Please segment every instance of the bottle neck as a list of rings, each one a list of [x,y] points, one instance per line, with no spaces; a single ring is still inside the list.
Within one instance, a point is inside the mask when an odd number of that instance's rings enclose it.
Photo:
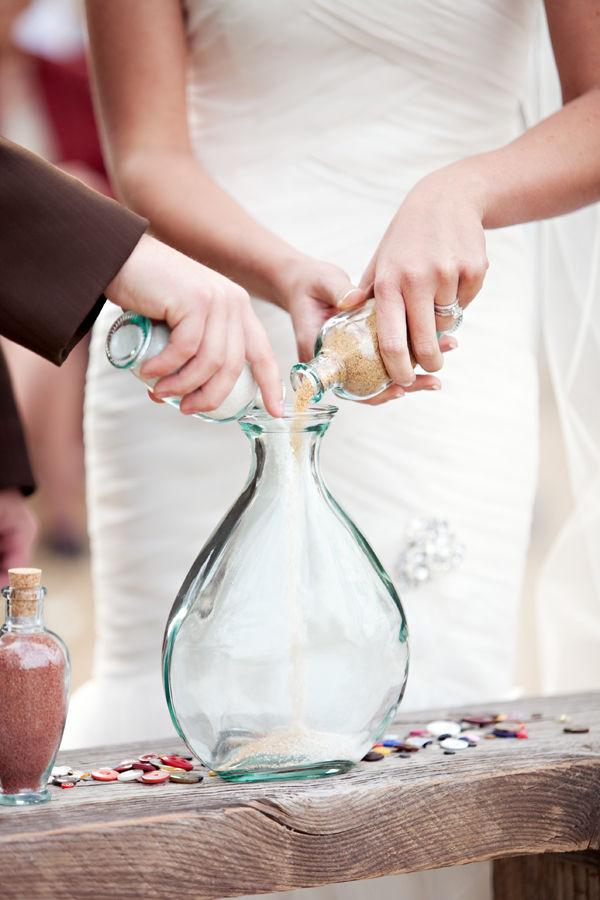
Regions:
[[[306,392],[306,402],[318,403],[326,392],[331,389],[343,385],[345,366],[343,359],[338,354],[320,352],[310,361],[306,363],[296,363],[291,370],[291,380],[292,386],[297,395],[299,391],[303,390],[304,385],[309,384],[313,393]]]
[[[25,590],[6,588],[2,591],[6,601],[6,617],[4,627],[4,631],[23,633],[37,632],[44,630],[43,611],[43,603],[46,592],[44,587],[33,590]]]

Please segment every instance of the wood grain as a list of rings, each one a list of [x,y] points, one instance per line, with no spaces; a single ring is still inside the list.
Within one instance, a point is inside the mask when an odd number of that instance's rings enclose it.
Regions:
[[[0,867],[5,898],[98,900],[141,896],[145,898],[218,898],[290,889],[527,854],[566,853],[600,848],[600,699],[599,693],[554,699],[530,700],[493,709],[526,718],[536,711],[545,717],[528,725],[530,740],[482,740],[478,747],[446,757],[436,745],[404,759],[391,756],[379,763],[362,763],[350,773],[328,779],[267,784],[233,785],[208,777],[202,785],[107,784],[64,790],[53,788],[53,803],[30,809],[0,809]],[[153,745],[113,747],[61,754],[60,762],[87,769],[153,750],[168,752],[182,749],[176,744],[157,740]],[[478,707],[400,716],[396,730],[403,735],[413,726],[441,717],[455,718]],[[590,734],[567,735],[556,718],[564,712],[590,726]]]
[[[511,859],[499,860],[494,863],[494,900],[600,900],[600,854],[593,852],[560,854],[545,854],[537,856],[522,856]]]

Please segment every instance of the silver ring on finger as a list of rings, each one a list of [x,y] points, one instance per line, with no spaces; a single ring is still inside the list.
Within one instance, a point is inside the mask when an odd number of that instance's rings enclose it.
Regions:
[[[443,331],[444,334],[450,334],[456,331],[462,323],[464,312],[457,298],[454,302],[448,305],[442,305],[434,303],[434,311],[437,316],[441,318],[451,318],[453,321],[449,328],[445,328]]]

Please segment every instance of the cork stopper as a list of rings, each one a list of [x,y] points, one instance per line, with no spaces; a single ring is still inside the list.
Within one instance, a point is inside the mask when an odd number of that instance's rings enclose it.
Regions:
[[[8,570],[9,580],[9,586],[12,590],[10,605],[11,615],[16,616],[32,616],[36,614],[38,602],[38,594],[41,584],[42,570],[37,568],[13,568]]]

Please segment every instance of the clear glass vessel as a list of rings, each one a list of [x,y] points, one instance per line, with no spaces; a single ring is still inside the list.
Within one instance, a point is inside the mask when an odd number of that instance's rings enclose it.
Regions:
[[[319,444],[336,410],[332,407],[320,407],[274,419],[258,408],[241,420],[241,426],[251,443],[253,454],[250,476],[242,493],[203,548],[178,593],[167,624],[163,648],[163,678],[169,708],[175,727],[192,752],[227,781],[246,781],[327,775],[345,771],[360,760],[391,722],[404,691],[408,661],[407,625],[398,595],[369,544],[327,490],[319,469]]]
[[[141,374],[141,368],[144,362],[159,354],[167,345],[170,337],[170,329],[166,323],[155,321],[131,311],[127,311],[117,318],[110,328],[107,337],[105,347],[107,357],[110,363],[117,368],[129,370],[149,387],[153,387],[158,379],[144,379]],[[194,416],[210,422],[226,423],[237,420],[253,407],[257,398],[258,387],[252,373],[250,366],[246,364],[228,397],[215,409],[205,413],[197,412]],[[179,409],[180,397],[165,398],[164,402]]]
[[[2,590],[7,606],[6,620],[0,631],[0,707],[2,714],[0,733],[0,805],[16,806],[43,803],[50,799],[47,783],[61,740],[66,718],[70,671],[69,655],[63,641],[45,626],[43,620],[43,600],[47,590],[40,585],[41,573],[40,569],[13,569],[9,571],[9,586]]]

